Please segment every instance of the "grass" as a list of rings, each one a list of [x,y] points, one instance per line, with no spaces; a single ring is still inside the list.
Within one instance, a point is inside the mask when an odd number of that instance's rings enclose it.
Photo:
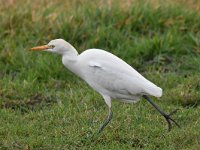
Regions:
[[[126,2],[122,1],[98,1],[80,0],[63,2],[55,1],[28,1],[22,0],[14,1],[0,2],[0,37],[1,41],[0,50],[0,149],[198,149],[200,142],[200,61],[200,25],[199,2],[194,0],[184,1],[176,0],[164,2],[156,0],[148,1],[131,0]],[[90,88],[87,84],[64,68],[59,57],[48,53],[33,53],[28,51],[30,47],[46,43],[55,38],[63,38],[75,46],[80,53],[86,49],[95,47],[107,50],[122,58],[147,78],[163,88],[164,94],[160,101],[156,101],[163,109],[169,112],[176,108],[181,109],[174,117],[181,126],[180,129],[174,126],[171,132],[167,132],[166,121],[144,99],[136,104],[126,104],[113,101],[113,108],[114,116],[111,122],[100,136],[92,138],[98,130],[107,115],[107,107],[101,96]]]

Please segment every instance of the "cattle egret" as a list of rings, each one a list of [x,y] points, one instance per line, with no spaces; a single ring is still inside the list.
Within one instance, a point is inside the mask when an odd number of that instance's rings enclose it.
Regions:
[[[101,94],[109,108],[109,114],[104,123],[100,128],[99,133],[103,130],[110,121],[112,117],[111,100],[113,99],[117,99],[123,102],[136,102],[142,97],[151,103],[166,120],[168,124],[168,129],[170,132],[172,125],[172,121],[179,127],[180,127],[176,121],[171,118],[172,114],[176,113],[176,110],[169,114],[167,114],[156,105],[150,97],[150,96],[161,97],[162,95],[162,89],[151,82],[145,78],[140,74],[133,68],[121,59],[114,55],[106,51],[99,49],[89,49],[85,51],[79,55],[75,48],[69,43],[62,39],[57,39],[50,41],[47,45],[34,47],[30,49],[37,52],[42,50],[50,52],[57,53],[62,55],[62,62],[66,68],[67,68],[75,74],[84,80],[94,89]]]

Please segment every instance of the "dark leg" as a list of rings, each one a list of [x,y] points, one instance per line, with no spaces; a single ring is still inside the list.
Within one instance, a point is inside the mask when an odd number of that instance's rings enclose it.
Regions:
[[[171,114],[172,115],[176,113],[178,109],[175,110],[169,114],[166,114],[163,110],[158,107],[158,105],[156,105],[150,97],[146,95],[143,95],[143,97],[147,100],[159,111],[162,116],[164,116],[168,124],[168,131],[170,131],[172,126],[172,122],[174,122],[180,129],[180,126],[176,121],[171,118]]]
[[[105,128],[112,118],[113,115],[112,110],[113,109],[109,108],[109,114],[107,118],[104,123],[99,130],[99,132],[100,134],[103,130]]]

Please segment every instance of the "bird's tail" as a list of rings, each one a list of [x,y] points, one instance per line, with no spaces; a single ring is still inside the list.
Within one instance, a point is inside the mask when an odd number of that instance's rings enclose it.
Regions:
[[[150,83],[150,80],[148,84],[146,84],[145,88],[146,86],[145,90],[147,94],[157,97],[161,97],[163,92],[162,93],[162,89],[151,82]]]

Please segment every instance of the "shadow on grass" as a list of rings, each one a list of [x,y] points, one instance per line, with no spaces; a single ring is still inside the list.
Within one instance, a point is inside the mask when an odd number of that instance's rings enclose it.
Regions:
[[[4,109],[8,109],[17,110],[21,111],[22,114],[29,112],[30,110],[32,111],[37,110],[37,109],[42,107],[51,105],[57,102],[55,98],[54,97],[46,96],[43,95],[39,93],[36,94],[30,97],[30,100],[26,101],[13,100],[5,102],[4,103],[0,105],[0,108]]]

